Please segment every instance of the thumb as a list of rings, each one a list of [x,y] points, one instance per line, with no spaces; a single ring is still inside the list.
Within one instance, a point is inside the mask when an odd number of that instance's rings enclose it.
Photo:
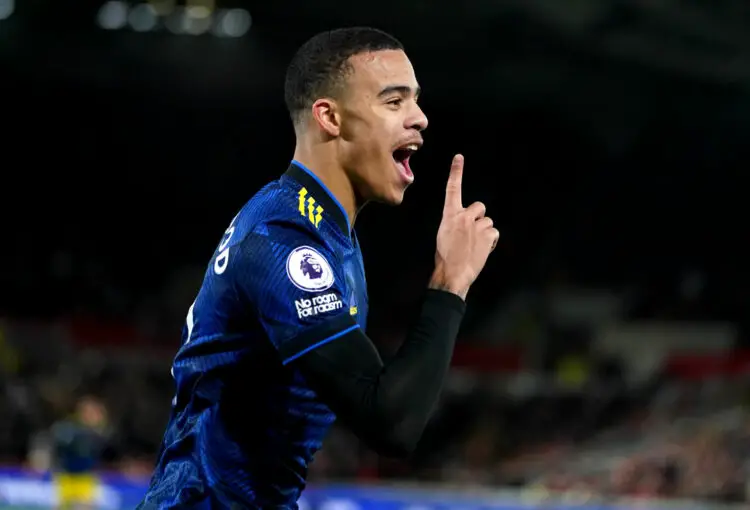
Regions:
[[[462,181],[464,161],[464,157],[458,153],[453,158],[446,188],[444,211],[457,211],[463,208],[462,201]]]

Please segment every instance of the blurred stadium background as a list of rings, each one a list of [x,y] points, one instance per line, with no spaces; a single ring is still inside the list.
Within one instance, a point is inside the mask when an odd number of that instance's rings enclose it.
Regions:
[[[443,4],[421,0],[382,0],[376,3],[224,0],[103,1],[0,0],[0,92],[2,221],[0,287],[0,508],[52,508],[57,496],[49,472],[55,461],[54,432],[82,396],[91,396],[106,408],[107,447],[101,460],[98,508],[132,509],[145,487],[169,410],[172,387],[169,370],[186,310],[198,287],[205,264],[233,213],[263,184],[285,170],[293,150],[293,134],[283,106],[283,69],[297,46],[318,30],[345,25],[375,25],[404,40],[424,89],[423,104],[432,124],[413,165],[418,179],[401,209],[371,207],[358,223],[370,284],[372,334],[387,354],[397,347],[429,271],[449,159],[456,150],[467,155],[466,198],[486,201],[503,234],[501,247],[470,295],[470,307],[445,397],[414,459],[397,463],[373,456],[344,429],[336,428],[314,463],[303,509],[475,509],[746,508],[750,499],[750,367],[747,185],[741,184],[750,160],[750,3],[743,0],[478,0]]]

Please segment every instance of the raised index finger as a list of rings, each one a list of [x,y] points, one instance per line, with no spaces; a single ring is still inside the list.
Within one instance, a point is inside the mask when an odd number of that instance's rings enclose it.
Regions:
[[[457,154],[453,158],[446,188],[446,192],[444,210],[452,212],[461,210],[463,208],[462,201],[462,177],[463,173],[464,159],[461,154]]]

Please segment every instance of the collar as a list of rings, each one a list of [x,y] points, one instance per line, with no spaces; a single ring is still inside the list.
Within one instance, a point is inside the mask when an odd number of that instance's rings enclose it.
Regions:
[[[308,193],[323,209],[323,215],[335,223],[344,234],[350,237],[352,231],[348,216],[340,203],[317,176],[300,162],[293,160],[290,165],[284,176],[292,179],[306,189]]]

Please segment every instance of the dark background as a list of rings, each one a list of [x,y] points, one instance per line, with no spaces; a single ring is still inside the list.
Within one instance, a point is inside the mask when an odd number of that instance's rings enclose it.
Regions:
[[[12,18],[0,25],[5,153],[2,163],[6,203],[12,212],[4,221],[3,305],[20,313],[51,315],[94,300],[106,314],[113,311],[72,277],[62,281],[49,280],[50,258],[60,249],[73,253],[74,269],[92,258],[104,277],[133,295],[151,292],[183,264],[204,264],[233,213],[263,184],[285,170],[294,148],[293,132],[283,107],[283,69],[297,46],[318,30],[353,24],[370,24],[391,31],[405,42],[424,89],[424,108],[431,121],[424,150],[414,159],[417,181],[402,208],[369,207],[359,223],[371,288],[375,326],[389,316],[404,286],[413,294],[428,277],[444,182],[452,153],[462,151],[467,157],[466,199],[485,201],[502,229],[503,242],[473,294],[476,310],[521,285],[539,285],[556,272],[588,284],[668,286],[685,271],[699,269],[722,294],[711,315],[741,318],[748,298],[743,227],[750,75],[742,51],[748,43],[739,18],[716,7],[703,13],[741,28],[735,45],[728,30],[713,34],[695,27],[672,27],[661,14],[616,2],[604,2],[576,28],[513,2],[442,8],[422,3],[385,2],[357,9],[342,2],[228,3],[216,7],[246,7],[254,20],[248,34],[238,39],[97,29],[94,21],[100,2],[20,2]],[[633,39],[645,49],[618,49],[612,41]]]
[[[502,233],[501,243],[472,291],[463,344],[518,344],[512,337],[490,337],[483,326],[524,292],[541,293],[561,285],[627,295],[624,320],[727,321],[739,327],[738,346],[747,344],[750,283],[746,176],[750,153],[750,4],[740,1],[510,0],[438,3],[419,0],[360,3],[337,1],[218,1],[211,14],[220,21],[228,9],[246,9],[253,23],[240,37],[179,33],[180,3],[148,31],[101,29],[96,22],[105,4],[111,12],[142,7],[98,1],[16,0],[13,15],[0,22],[0,176],[2,231],[0,257],[0,318],[47,324],[78,319],[137,330],[148,346],[174,353],[188,305],[196,294],[204,267],[232,216],[260,187],[286,170],[294,149],[293,131],[283,104],[284,68],[298,46],[317,31],[349,25],[371,25],[391,32],[404,42],[423,89],[422,105],[430,120],[425,146],[413,159],[416,181],[402,207],[369,206],[358,220],[370,291],[372,335],[383,343],[402,334],[430,272],[445,183],[453,153],[466,155],[465,201],[483,200]],[[544,401],[540,410],[502,408],[496,420],[510,443],[522,444],[530,426],[543,436],[566,416],[576,422],[583,411],[566,403]],[[552,366],[551,358],[583,349],[587,334],[548,330],[527,362],[533,370]],[[133,451],[152,452],[161,436],[161,417],[129,444]],[[141,405],[148,386],[124,391]],[[475,410],[488,406],[489,398],[482,393],[472,401]],[[51,350],[51,342],[36,338],[36,350]],[[26,452],[26,439],[16,439],[15,451]],[[168,411],[167,397],[152,408]],[[166,378],[168,360],[156,365]],[[0,13],[8,11],[9,0],[0,0]],[[512,421],[520,436],[509,435]],[[38,373],[27,366],[24,378]],[[593,433],[576,429],[576,438]]]

